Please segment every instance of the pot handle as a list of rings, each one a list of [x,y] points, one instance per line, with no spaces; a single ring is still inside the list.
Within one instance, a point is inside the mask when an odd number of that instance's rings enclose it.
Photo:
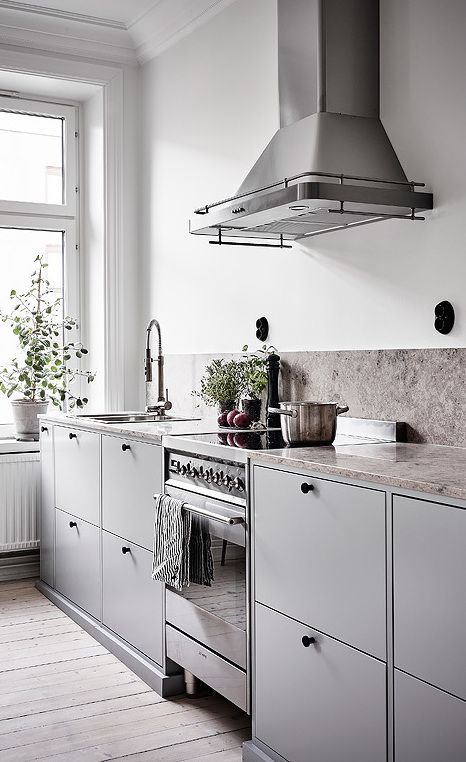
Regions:
[[[349,411],[349,406],[345,405],[341,406],[337,406],[336,410],[336,414],[337,416],[341,414],[345,413]]]
[[[268,409],[268,413],[271,414],[276,414],[296,418],[298,414],[296,410],[286,410],[275,408],[269,407]]]

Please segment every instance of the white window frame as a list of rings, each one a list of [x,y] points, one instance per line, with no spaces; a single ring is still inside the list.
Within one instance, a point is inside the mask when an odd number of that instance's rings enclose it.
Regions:
[[[79,247],[78,126],[78,107],[53,103],[41,100],[32,100],[0,96],[0,111],[59,117],[64,119],[63,152],[64,190],[64,203],[60,205],[52,204],[6,200],[0,199],[0,228],[6,228],[22,230],[47,230],[62,233],[64,237],[63,254],[63,301],[65,313],[77,318],[78,326],[73,339],[79,341],[81,336],[81,277],[79,259]]]

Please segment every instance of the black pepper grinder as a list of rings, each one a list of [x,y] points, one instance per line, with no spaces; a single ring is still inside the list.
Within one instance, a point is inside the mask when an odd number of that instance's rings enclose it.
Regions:
[[[267,403],[267,409],[266,424],[268,428],[281,428],[280,417],[277,413],[269,413],[269,408],[278,408],[279,404],[279,392],[278,387],[280,367],[280,356],[274,353],[270,353],[267,358],[267,372],[268,380]]]

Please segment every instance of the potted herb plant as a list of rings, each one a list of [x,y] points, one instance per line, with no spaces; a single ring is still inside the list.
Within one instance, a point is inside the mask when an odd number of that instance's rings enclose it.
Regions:
[[[82,408],[88,401],[86,397],[72,392],[73,383],[80,377],[85,377],[88,383],[94,380],[94,373],[79,370],[79,360],[89,352],[80,342],[66,341],[64,336],[78,326],[76,320],[62,313],[62,298],[56,296],[45,275],[47,264],[40,254],[34,260],[36,267],[29,286],[22,294],[12,289],[10,296],[12,307],[9,313],[0,312],[0,319],[10,326],[19,343],[19,353],[7,367],[0,368],[0,391],[12,400],[16,439],[39,439],[38,415],[46,412],[49,402],[61,410],[66,403],[67,409]]]
[[[248,353],[248,345],[244,345],[242,350],[244,354],[242,362],[243,384],[243,392],[248,396],[242,399],[242,410],[247,413],[252,422],[260,421],[262,401],[262,395],[267,386],[268,381],[267,370],[267,357],[275,348],[264,345],[253,353]]]
[[[205,371],[200,383],[200,390],[193,393],[198,397],[208,406],[217,406],[220,413],[232,410],[235,408],[243,390],[244,379],[241,362],[233,360],[216,359],[206,366]]]

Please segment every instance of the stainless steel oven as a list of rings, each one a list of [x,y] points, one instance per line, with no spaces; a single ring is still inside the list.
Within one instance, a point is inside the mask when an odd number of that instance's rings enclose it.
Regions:
[[[210,586],[191,583],[180,591],[166,587],[166,628],[167,656],[185,669],[188,675],[192,674],[222,694],[244,710],[248,710],[248,648],[249,614],[248,606],[249,564],[246,487],[246,464],[219,462],[207,457],[170,450],[165,453],[165,493],[183,501],[185,509],[204,519],[203,525],[210,535],[213,564],[213,580]]]

